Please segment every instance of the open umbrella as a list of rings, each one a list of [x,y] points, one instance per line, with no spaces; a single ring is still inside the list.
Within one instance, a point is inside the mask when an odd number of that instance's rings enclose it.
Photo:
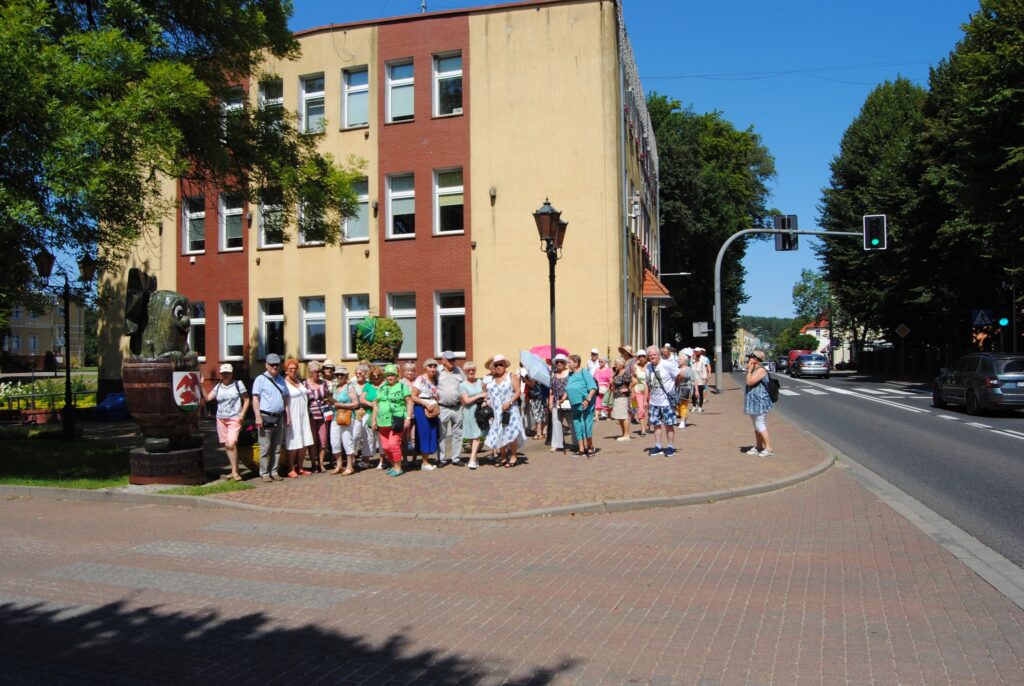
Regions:
[[[533,346],[529,351],[543,360],[548,360],[552,358],[551,349],[549,344]],[[556,346],[555,350],[555,354],[559,354],[568,355],[570,351],[560,346]]]
[[[545,386],[550,387],[551,383],[550,375],[550,371],[542,358],[532,352],[526,351],[520,351],[520,363],[529,376]]]

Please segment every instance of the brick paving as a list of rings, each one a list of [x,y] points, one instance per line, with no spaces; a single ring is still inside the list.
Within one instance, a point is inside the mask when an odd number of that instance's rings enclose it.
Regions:
[[[5,683],[144,684],[704,684],[1019,684],[1024,673],[1024,613],[839,469],[769,494],[680,508],[488,522],[327,517],[283,513],[10,498],[0,502],[0,655]]]
[[[398,479],[372,468],[348,477],[318,474],[266,485],[254,479],[255,490],[218,495],[220,499],[275,508],[361,512],[443,513],[461,515],[511,513],[586,503],[683,496],[778,481],[815,467],[827,456],[823,448],[798,430],[771,415],[769,427],[777,456],[764,459],[741,452],[752,444],[753,434],[749,419],[742,414],[742,392],[734,387],[710,399],[704,414],[690,414],[690,426],[676,434],[677,453],[673,458],[647,456],[643,450],[654,445],[653,438],[635,436],[628,442],[617,442],[618,425],[608,420],[595,423],[595,446],[601,450],[591,459],[553,454],[539,441],[529,441],[525,449],[525,464],[506,470],[484,464],[476,472],[463,467],[449,467],[431,472],[413,470]]]

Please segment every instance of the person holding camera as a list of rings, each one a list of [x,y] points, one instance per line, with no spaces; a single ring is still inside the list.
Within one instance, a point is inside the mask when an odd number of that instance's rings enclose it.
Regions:
[[[768,390],[769,375],[765,365],[767,356],[763,349],[755,349],[747,356],[746,380],[744,402],[744,413],[751,417],[755,434],[755,445],[746,451],[747,454],[768,457],[774,455],[771,445],[766,423],[766,417],[773,405]]]

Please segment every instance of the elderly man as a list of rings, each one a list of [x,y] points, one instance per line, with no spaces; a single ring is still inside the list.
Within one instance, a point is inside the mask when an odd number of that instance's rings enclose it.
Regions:
[[[653,427],[655,436],[655,446],[647,450],[650,456],[664,455],[669,458],[675,455],[674,440],[677,417],[674,403],[671,399],[683,376],[677,362],[669,359],[663,359],[660,352],[656,346],[646,348],[649,362],[647,368],[648,375],[649,401],[648,411],[649,425]],[[663,448],[663,429],[665,442]]]
[[[591,375],[593,376],[600,367],[600,354],[598,348],[593,348],[590,353],[590,358],[587,362],[587,368]]]
[[[461,465],[463,413],[461,384],[466,378],[462,370],[454,365],[455,356],[452,351],[443,351],[440,360],[442,368],[439,372],[437,384],[439,393],[440,414],[439,437],[439,460],[442,466],[450,462],[455,465]]]
[[[284,379],[279,374],[281,359],[276,353],[269,353],[265,362],[266,371],[255,379],[252,388],[252,402],[259,438],[260,462],[260,476],[263,482],[281,481],[282,477],[278,473],[280,452],[285,436],[285,428],[288,422],[288,406],[286,400],[288,392]]]

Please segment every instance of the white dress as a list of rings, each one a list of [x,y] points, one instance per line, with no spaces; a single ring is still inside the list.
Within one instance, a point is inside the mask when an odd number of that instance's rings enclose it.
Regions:
[[[309,417],[308,404],[308,397],[303,387],[296,387],[286,382],[289,394],[289,407],[290,422],[286,431],[286,450],[298,450],[313,445],[314,441]]]

